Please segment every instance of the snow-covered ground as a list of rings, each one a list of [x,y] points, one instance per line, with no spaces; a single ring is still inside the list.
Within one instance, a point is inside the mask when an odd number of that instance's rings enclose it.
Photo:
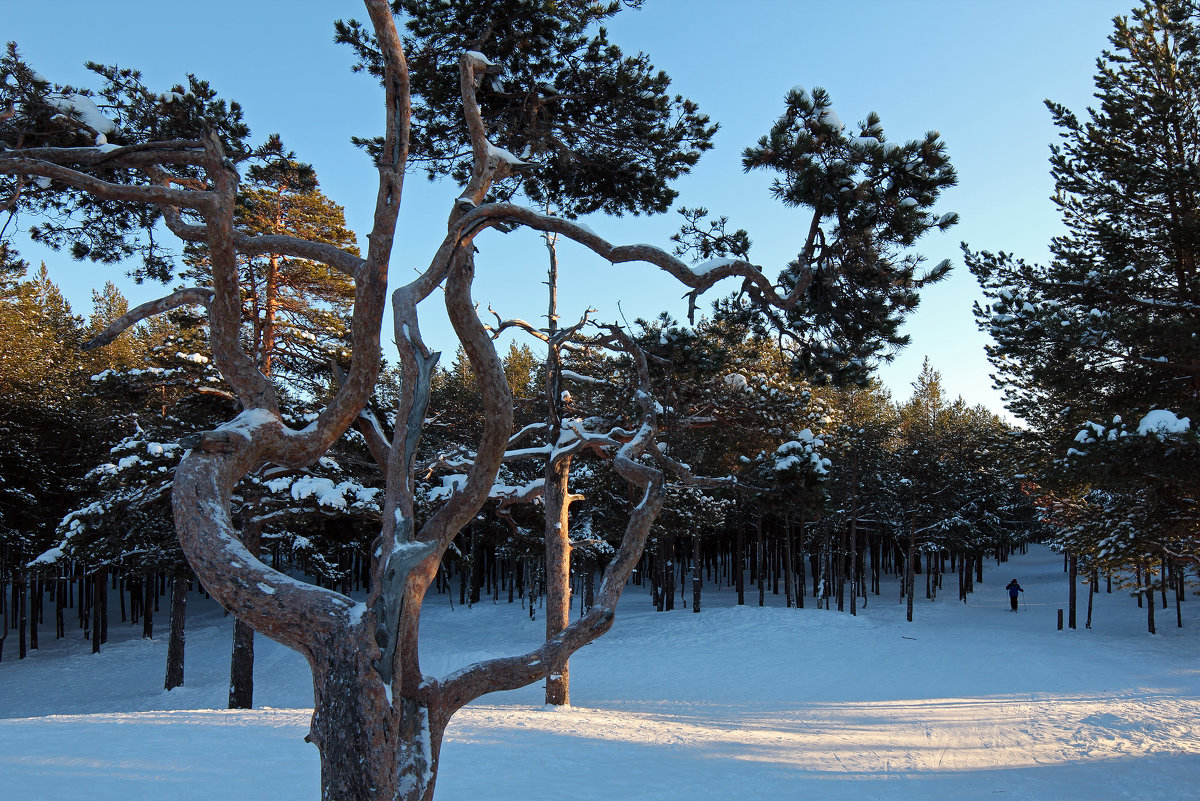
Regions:
[[[456,715],[445,744],[437,794],[439,801],[494,799],[645,799],[691,801],[768,797],[811,799],[957,801],[1011,796],[1037,801],[1200,800],[1200,601],[1185,602],[1185,629],[1176,629],[1173,610],[1158,610],[1159,635],[1146,634],[1144,612],[1123,592],[1096,596],[1095,629],[1080,630],[1056,631],[1056,610],[1067,605],[1061,558],[1037,547],[1002,566],[990,565],[969,604],[919,599],[912,625],[891,589],[855,618],[844,612],[782,609],[782,598],[768,595],[768,608],[736,607],[729,592],[707,592],[702,612],[654,613],[642,588],[629,587],[612,632],[572,660],[572,708],[543,708],[539,686],[485,698]],[[303,741],[312,702],[307,667],[299,656],[259,638],[255,712],[224,711],[231,623],[193,595],[188,630],[186,687],[162,693],[165,640],[141,641],[133,627],[116,624],[106,650],[94,657],[74,634],[18,663],[10,646],[0,667],[0,781],[6,798],[119,799],[318,799],[318,752]],[[451,611],[444,596],[426,605],[422,652],[426,673],[441,673],[483,657],[515,651],[536,641],[542,626],[518,606],[483,604]],[[1023,611],[1010,614],[1002,587],[1015,576],[1026,589]]]

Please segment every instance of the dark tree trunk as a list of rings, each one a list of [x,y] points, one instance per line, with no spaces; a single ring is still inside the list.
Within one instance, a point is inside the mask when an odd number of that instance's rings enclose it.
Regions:
[[[101,597],[105,592],[105,586],[101,570],[97,568],[91,578],[91,631],[92,653],[99,653],[102,642],[101,629],[101,616],[102,610]]]
[[[172,581],[170,617],[170,629],[165,680],[165,690],[170,690],[184,684],[185,619],[186,614],[187,580],[184,576],[176,575]]]
[[[154,586],[155,582],[152,574],[148,574],[142,577],[142,586],[143,600],[141,605],[142,623],[142,638],[152,639],[153,634]]]
[[[733,566],[735,575],[734,576],[737,595],[737,605],[745,605],[743,554],[744,556],[744,537],[742,524],[736,526],[737,531],[735,540],[734,561]]]
[[[252,709],[253,705],[254,632],[251,626],[235,618],[232,646],[228,703],[229,709]],[[261,549],[261,526],[251,523],[242,528],[242,543],[253,556],[259,557]]]
[[[107,644],[108,624],[108,568],[100,568],[98,576],[100,587],[99,603],[100,611],[100,623],[99,630],[101,644]]]
[[[915,545],[912,539],[910,538],[909,552],[906,561],[906,573],[905,582],[907,607],[906,614],[906,618],[908,622],[912,622],[913,618],[914,605],[915,561],[919,557],[915,550]]]
[[[29,646],[30,650],[38,650],[38,625],[40,616],[42,581],[34,579],[31,585],[31,603],[32,607],[29,619]]]
[[[67,580],[60,576],[55,582],[56,605],[55,606],[55,620],[56,640],[65,637],[65,621],[64,617],[67,592]]]
[[[692,593],[692,608],[694,613],[699,613],[701,609],[702,583],[703,574],[702,553],[700,535],[694,532],[693,537]]]
[[[798,587],[796,599],[798,608],[805,608],[805,601],[807,593],[806,558],[805,518],[802,512],[799,524],[799,535],[797,547],[799,557],[797,561],[799,572],[797,586]]]
[[[18,659],[24,659],[27,655],[27,648],[26,629],[28,613],[27,602],[26,581],[22,578],[17,581],[15,585],[19,594],[17,600],[18,628]],[[92,649],[98,651],[98,645]]]
[[[1168,586],[1167,582],[1168,572],[1168,559],[1163,555],[1161,562],[1161,573],[1162,579],[1161,588],[1161,600],[1163,609],[1168,609],[1168,599],[1167,594]]]
[[[471,530],[470,561],[471,565],[470,584],[470,604],[479,603],[483,584],[484,561],[483,544],[483,536],[479,525],[474,525]]]
[[[1073,630],[1077,628],[1077,584],[1078,586],[1077,574],[1078,560],[1076,555],[1073,552],[1069,557],[1069,567],[1068,571],[1069,583],[1069,603],[1068,626]],[[1150,599],[1153,600],[1152,594]]]
[[[1174,580],[1175,600],[1176,615],[1178,628],[1183,628],[1181,601],[1185,589],[1184,580],[1184,572],[1182,564],[1177,563],[1173,576]]]
[[[756,567],[758,586],[758,605],[761,607],[765,606],[765,588],[766,584],[765,571],[765,550],[764,545],[763,522],[762,514],[759,514],[756,524]]]
[[[1092,627],[1093,605],[1094,596],[1097,588],[1098,578],[1094,569],[1089,581],[1089,588],[1086,619],[1085,624],[1085,628],[1090,630]]]
[[[664,537],[660,542],[659,547],[662,566],[663,592],[663,599],[665,611],[673,611],[674,607],[675,572],[676,565],[674,560],[675,550],[675,537]]]
[[[793,535],[790,516],[785,514],[783,527],[784,545],[783,567],[785,590],[785,601],[787,608],[791,608],[795,605],[794,593],[795,589],[794,577]]]

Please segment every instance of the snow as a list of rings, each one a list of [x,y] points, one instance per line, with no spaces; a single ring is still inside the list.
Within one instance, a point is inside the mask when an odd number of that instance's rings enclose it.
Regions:
[[[699,277],[703,276],[714,270],[727,266],[742,263],[740,259],[725,257],[720,257],[711,259],[691,267],[690,269],[693,274]]]
[[[465,51],[465,55],[485,67],[490,66],[494,66],[494,62],[488,59],[483,53],[473,50]]]
[[[914,623],[907,624],[894,580],[857,617],[831,611],[782,609],[782,596],[767,595],[768,608],[735,606],[731,594],[706,581],[703,611],[653,612],[646,588],[628,587],[612,630],[571,661],[572,707],[544,708],[540,685],[487,697],[456,714],[444,741],[436,801],[473,801],[480,798],[700,801],[755,797],[814,798],[823,801],[960,801],[1004,796],[1051,801],[1195,799],[1200,769],[1200,676],[1194,658],[1200,638],[1192,601],[1185,603],[1185,629],[1175,629],[1171,613],[1160,616],[1159,636],[1145,634],[1144,611],[1120,592],[1097,594],[1093,630],[1056,631],[1056,610],[1067,605],[1061,555],[1037,547],[999,567],[991,559],[969,604],[917,597]],[[72,626],[62,642],[43,628],[42,649],[17,662],[11,633],[0,666],[0,763],[6,797],[108,800],[169,796],[180,801],[275,799],[318,800],[318,751],[303,741],[311,718],[311,680],[303,657],[261,637],[256,642],[256,710],[225,711],[232,620],[196,593],[189,602],[185,686],[162,692],[166,615],[160,612],[155,641],[138,639],[139,626],[110,621],[110,642],[95,656]],[[451,608],[445,595],[429,597],[422,613],[423,672],[437,677],[479,660],[528,649],[539,641],[545,625],[515,603]],[[1022,612],[1010,614],[1002,586],[1016,576],[1025,589]]]
[[[522,166],[528,164],[514,154],[504,148],[488,143],[487,151],[489,159],[495,159],[499,161],[503,161],[514,166]]]
[[[1153,434],[1160,436],[1185,434],[1190,428],[1190,417],[1179,418],[1172,411],[1158,409],[1151,411],[1142,418],[1137,429],[1139,435],[1146,436]]]
[[[105,116],[93,100],[80,94],[72,94],[54,98],[48,98],[51,104],[65,112],[76,111],[84,124],[102,136],[112,133],[116,129],[116,124]],[[97,140],[97,144],[104,143]]]

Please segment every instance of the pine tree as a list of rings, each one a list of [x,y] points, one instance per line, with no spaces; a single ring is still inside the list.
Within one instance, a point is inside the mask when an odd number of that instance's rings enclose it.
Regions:
[[[398,0],[391,5],[405,26],[413,97],[412,165],[432,178],[448,175],[463,185],[471,174],[471,148],[460,107],[458,64],[464,51],[481,52],[489,61],[486,81],[479,87],[478,100],[493,152],[506,165],[492,188],[496,198],[526,197],[535,207],[549,205],[568,217],[599,211],[611,214],[665,212],[677,195],[669,182],[691,170],[717,129],[692,101],[669,93],[670,77],[654,68],[646,54],[625,55],[600,25],[619,11],[620,2],[595,3],[588,0],[508,0],[425,2]],[[374,39],[360,23],[339,21],[337,39],[349,43],[360,57],[356,67],[380,76],[382,64]],[[359,140],[374,149],[379,142]]]
[[[797,303],[783,315],[766,318],[778,329],[797,328],[805,332],[795,349],[795,360],[806,375],[820,383],[864,382],[875,363],[890,359],[909,339],[898,332],[904,316],[917,307],[920,288],[944,278],[951,266],[947,260],[921,272],[922,256],[911,249],[918,238],[933,230],[944,231],[957,222],[956,213],[935,214],[932,209],[942,192],[958,181],[937,131],[904,144],[889,142],[875,112],[849,130],[835,113],[826,90],[795,87],[785,97],[785,110],[767,135],[743,152],[744,170],[766,170],[775,175],[770,192],[786,206],[802,209],[810,216],[803,223],[799,256],[784,269],[780,284],[799,294]],[[692,210],[680,240],[684,251],[704,256],[745,258],[751,240],[743,230],[725,236],[723,219],[713,228],[700,225],[704,210]]]
[[[968,252],[967,259],[990,302],[976,311],[981,327],[996,340],[988,349],[1009,407],[1039,434],[1045,467],[1061,497],[1079,497],[1091,487],[1136,503],[1138,550],[1152,554],[1164,549],[1197,555],[1191,466],[1196,442],[1179,418],[1200,419],[1200,340],[1196,340],[1200,290],[1200,218],[1197,211],[1200,180],[1200,7],[1192,0],[1143,0],[1130,17],[1116,17],[1109,45],[1097,61],[1096,104],[1083,118],[1056,102],[1047,103],[1063,141],[1052,148],[1051,166],[1058,206],[1068,233],[1051,240],[1051,262],[1032,265],[1005,253]],[[1083,526],[1078,513],[1063,532],[1065,548],[1095,556],[1112,537],[1107,520]],[[1146,517],[1153,506],[1160,523],[1147,527]],[[1172,422],[1161,432],[1156,422],[1169,414]],[[1109,506],[1103,503],[1075,507],[1099,511]]]

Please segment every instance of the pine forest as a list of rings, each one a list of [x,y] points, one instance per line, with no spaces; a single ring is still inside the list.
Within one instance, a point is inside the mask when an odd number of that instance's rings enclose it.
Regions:
[[[255,109],[269,73],[205,78],[171,62],[175,84],[135,66],[154,49],[145,34],[122,45],[120,63],[86,62],[79,86],[38,61],[46,8],[5,25],[0,90],[0,756],[13,797],[287,797],[372,801],[533,797],[709,799],[795,791],[818,798],[961,799],[1014,791],[1036,799],[1194,798],[1200,769],[1200,680],[1195,679],[1200,558],[1200,104],[1200,2],[1127,0],[1115,18],[1085,3],[1058,10],[1108,37],[1073,76],[1091,93],[1082,105],[1051,98],[1036,110],[1050,131],[1029,168],[1050,188],[1044,255],[967,219],[1011,212],[985,182],[947,104],[899,108],[850,65],[795,56],[792,76],[754,73],[776,104],[740,110],[757,128],[713,117],[712,88],[676,65],[687,28],[646,34],[638,20],[666,0],[364,0],[362,8],[290,10],[330,28],[341,69],[326,86],[279,81],[271,92],[301,97],[313,130],[282,128]],[[963,365],[934,353],[900,383],[885,368],[927,343],[913,328],[961,312],[971,318],[994,404],[960,393]],[[332,109],[341,82],[374,100],[349,135]],[[766,8],[734,23],[718,59],[755,59],[734,31],[772,28]],[[757,196],[705,183],[704,164],[734,162]],[[238,25],[216,49],[267,47],[269,32]],[[934,84],[953,64],[876,66]],[[927,33],[979,12],[930,4]],[[333,160],[312,145],[318,137],[351,139],[354,155]],[[639,239],[650,220],[670,233],[645,245]],[[988,154],[1003,173],[1016,155]]]

